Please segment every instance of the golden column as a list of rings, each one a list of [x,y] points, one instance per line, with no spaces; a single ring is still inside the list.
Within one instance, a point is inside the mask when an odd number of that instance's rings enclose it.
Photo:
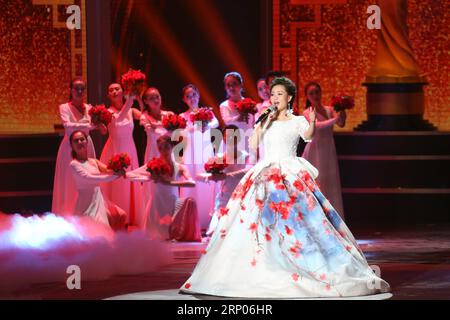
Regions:
[[[360,125],[356,130],[434,130],[433,126],[423,120],[424,106],[424,98],[423,87],[427,83],[414,56],[409,40],[407,22],[407,0],[378,0],[377,3],[381,10],[381,29],[378,30],[377,49],[374,64],[366,76],[366,81],[362,84],[367,87],[367,108],[368,120]]]

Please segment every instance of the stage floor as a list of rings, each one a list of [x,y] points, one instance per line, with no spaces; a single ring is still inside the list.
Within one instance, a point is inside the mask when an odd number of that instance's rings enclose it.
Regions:
[[[450,226],[434,225],[428,225],[393,231],[385,230],[354,230],[355,235],[365,253],[370,265],[378,265],[381,269],[381,276],[390,283],[393,295],[391,299],[450,299]],[[162,291],[173,295],[176,289],[180,287],[190,274],[201,254],[201,250],[206,244],[194,243],[171,243],[175,259],[171,264],[162,268],[157,272],[134,276],[117,276],[104,281],[82,282],[82,289],[70,291],[66,288],[65,283],[54,283],[35,285],[29,289],[7,296],[0,296],[3,299],[103,299],[129,294],[152,291]]]

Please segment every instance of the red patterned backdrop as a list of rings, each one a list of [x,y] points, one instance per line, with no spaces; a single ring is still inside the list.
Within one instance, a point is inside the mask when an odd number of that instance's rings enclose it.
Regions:
[[[328,102],[332,95],[339,92],[355,95],[356,108],[350,112],[345,130],[350,130],[366,119],[365,104],[365,88],[361,86],[374,58],[377,37],[376,31],[367,29],[366,21],[369,16],[366,12],[369,5],[375,4],[376,0],[273,0],[273,69],[280,69],[286,72],[298,82],[300,91],[309,80],[319,81],[324,91],[324,102]],[[430,84],[425,87],[426,103],[425,117],[441,130],[450,130],[449,42],[447,37],[450,33],[450,2],[443,0],[408,0],[408,24],[411,43],[421,68]],[[305,105],[302,91],[299,98],[300,110]]]
[[[69,91],[68,87],[70,79],[75,76],[86,78],[86,56],[85,19],[84,0],[18,0],[10,1],[0,0],[0,83],[0,133],[12,132],[17,133],[30,133],[53,132],[55,123],[59,123],[58,110],[58,105],[67,101]],[[66,21],[69,16],[66,12],[66,7],[71,4],[78,4],[81,9],[81,30],[70,31],[66,26]]]

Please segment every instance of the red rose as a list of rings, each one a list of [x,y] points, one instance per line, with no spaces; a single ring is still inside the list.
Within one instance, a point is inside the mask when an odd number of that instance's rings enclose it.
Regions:
[[[162,125],[166,130],[171,131],[178,129],[182,129],[186,128],[186,123],[185,119],[178,115],[176,115],[171,113],[163,115],[162,121]]]
[[[172,168],[166,161],[161,158],[159,158],[155,157],[148,162],[146,166],[147,166],[147,171],[153,175],[158,176],[167,176],[171,177],[173,173]]]
[[[237,103],[236,108],[241,114],[253,114],[257,113],[257,109],[256,107],[257,103],[253,100],[249,98],[246,98]]]
[[[212,157],[205,163],[204,168],[207,173],[214,173],[218,174],[223,172],[224,170],[228,165],[223,157],[222,158],[218,157]]]
[[[121,154],[117,154],[115,155],[109,160],[107,168],[116,172],[127,169],[131,164],[131,160],[127,153],[123,153]]]
[[[350,96],[344,95],[340,95],[334,96],[331,100],[330,104],[335,110],[337,112],[344,110],[348,110],[353,108],[354,106],[354,98]]]

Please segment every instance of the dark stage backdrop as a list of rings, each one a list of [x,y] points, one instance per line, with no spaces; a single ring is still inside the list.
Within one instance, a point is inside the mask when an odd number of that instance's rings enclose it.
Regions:
[[[193,83],[200,88],[202,99],[201,104],[216,107],[225,97],[223,86],[223,77],[226,72],[237,71],[243,75],[246,88],[246,94],[256,98],[255,81],[267,71],[270,51],[267,39],[271,40],[271,34],[263,32],[271,21],[263,21],[271,15],[264,10],[271,7],[270,1],[262,0],[156,0],[144,1],[112,0],[111,21],[112,25],[113,47],[112,56],[113,78],[117,79],[130,68],[139,69],[148,74],[148,85],[157,87],[162,94],[164,107],[181,113],[186,108],[181,101],[181,89],[186,84]]]

